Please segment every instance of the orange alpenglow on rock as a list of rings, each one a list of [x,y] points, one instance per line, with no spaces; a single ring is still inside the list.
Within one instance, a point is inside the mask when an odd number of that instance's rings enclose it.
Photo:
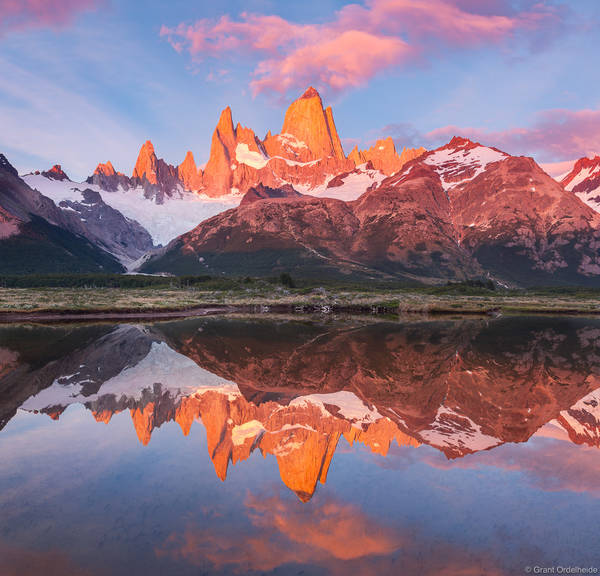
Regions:
[[[375,170],[380,170],[388,176],[400,170],[403,165],[425,153],[426,149],[421,147],[416,149],[407,148],[403,148],[401,155],[398,155],[392,138],[388,137],[385,139],[377,140],[375,144],[366,150],[358,150],[357,145],[347,157],[353,161],[356,166],[370,162]]]
[[[101,175],[109,177],[117,174],[111,162],[107,161],[106,163],[99,163],[95,169],[94,174]]]
[[[202,171],[197,168],[192,151],[188,151],[183,162],[178,166],[177,170],[178,178],[182,182],[185,189],[190,190],[199,190],[202,185]]]
[[[397,424],[385,417],[363,426],[353,426],[351,422],[332,414],[323,414],[322,408],[312,403],[284,406],[274,402],[266,402],[258,406],[241,396],[232,397],[212,390],[201,394],[182,398],[176,405],[166,401],[159,406],[153,402],[130,409],[131,417],[139,441],[146,446],[150,441],[153,430],[165,422],[174,420],[179,424],[184,435],[188,435],[194,421],[201,421],[206,430],[208,452],[217,475],[222,481],[226,480],[229,463],[236,464],[248,459],[253,451],[259,449],[264,455],[271,454],[276,457],[282,481],[305,503],[313,496],[318,483],[324,483],[339,440],[342,435],[351,443],[360,442],[376,453],[386,455],[392,442],[396,440],[399,445],[418,446],[419,442],[399,429]],[[108,422],[111,415],[107,411],[95,413],[96,420]]]
[[[310,161],[329,157],[333,157],[341,160],[345,158],[339,137],[333,119],[332,111],[330,107],[324,110],[320,94],[311,86],[302,96],[291,104],[286,113],[281,133],[282,136],[290,135],[298,141],[300,145],[305,144],[308,155],[303,161]]]
[[[236,137],[232,119],[232,114],[229,105],[222,112],[212,137],[210,156],[205,168],[204,175],[204,184],[206,188],[206,193],[210,196],[218,196],[229,193],[232,183],[232,164],[235,159]]]
[[[310,190],[322,185],[334,176],[349,173],[358,165],[370,162],[370,166],[389,175],[399,170],[403,164],[423,153],[424,149],[404,149],[399,156],[391,138],[378,141],[371,149],[360,151],[356,147],[347,158],[335,125],[331,106],[324,109],[321,97],[313,87],[309,87],[300,98],[291,103],[286,111],[280,135],[267,132],[264,140],[260,140],[251,129],[233,122],[231,107],[227,106],[221,113],[212,137],[210,155],[204,169],[199,169],[192,152],[188,151],[182,163],[175,167],[157,156],[152,142],[148,139],[140,149],[131,179],[115,171],[111,163],[99,164],[94,173],[87,181],[109,190],[126,189],[140,185],[152,193],[170,194],[178,188],[198,192],[214,198],[237,193],[243,194],[257,185],[279,188],[286,184]],[[67,178],[58,166],[46,174],[52,178]]]
[[[157,184],[157,164],[158,160],[154,150],[153,144],[148,139],[141,148],[133,172],[132,177],[141,180],[145,178],[148,183],[153,184]]]
[[[48,178],[56,180],[60,180],[60,181],[69,179],[66,173],[62,169],[61,164],[55,164],[52,168],[47,171],[42,172],[42,175]]]

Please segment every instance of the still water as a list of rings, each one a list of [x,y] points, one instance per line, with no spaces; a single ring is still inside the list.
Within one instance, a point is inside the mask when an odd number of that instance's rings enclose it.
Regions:
[[[333,319],[216,317],[144,324],[0,325],[0,575],[13,575],[382,574],[513,575],[540,568],[600,570],[600,320],[580,318],[521,318],[384,321],[367,318]]]

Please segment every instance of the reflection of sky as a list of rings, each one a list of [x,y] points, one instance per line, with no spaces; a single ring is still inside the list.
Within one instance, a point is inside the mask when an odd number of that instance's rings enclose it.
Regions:
[[[115,415],[109,424],[97,423],[82,405],[72,405],[56,423],[46,416],[19,412],[0,434],[0,556],[22,568],[25,556],[34,568],[53,558],[59,574],[80,573],[80,566],[100,574],[157,574],[196,574],[203,569],[242,573],[251,570],[286,570],[308,562],[310,573],[390,573],[410,573],[489,574],[504,561],[505,574],[531,564],[594,564],[600,544],[598,531],[600,451],[541,434],[525,444],[510,444],[452,461],[430,446],[392,448],[386,459],[359,445],[350,448],[342,437],[324,485],[320,485],[312,501],[303,503],[281,484],[275,457],[253,453],[249,459],[230,468],[224,484],[217,478],[207,453],[204,427],[196,421],[187,438],[173,421],[154,431],[150,445],[143,447],[138,441],[128,412]]]

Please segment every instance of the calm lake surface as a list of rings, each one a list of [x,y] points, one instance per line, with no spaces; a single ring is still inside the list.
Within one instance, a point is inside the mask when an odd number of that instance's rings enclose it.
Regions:
[[[384,321],[369,318],[335,319],[213,317],[165,322],[133,324],[0,325],[0,575],[29,575],[366,574],[523,575],[528,567],[600,568],[600,320],[580,318],[521,318]]]

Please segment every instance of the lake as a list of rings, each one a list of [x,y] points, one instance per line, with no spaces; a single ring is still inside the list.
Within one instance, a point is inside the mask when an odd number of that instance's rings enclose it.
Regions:
[[[110,575],[286,574],[513,575],[554,567],[600,574],[600,320],[570,317],[440,318],[381,319],[376,317],[218,316],[163,322],[0,326],[0,575]]]

